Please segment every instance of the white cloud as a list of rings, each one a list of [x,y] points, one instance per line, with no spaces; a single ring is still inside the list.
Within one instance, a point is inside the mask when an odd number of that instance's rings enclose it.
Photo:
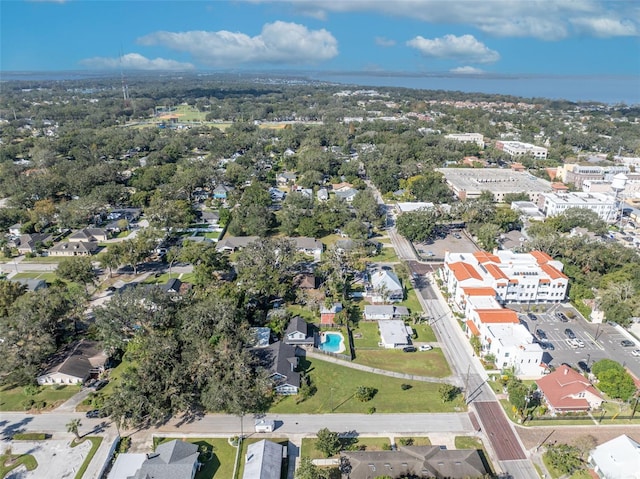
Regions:
[[[570,20],[579,32],[598,37],[633,36],[639,35],[639,27],[629,20],[622,20],[615,18],[590,18],[584,17]]]
[[[184,63],[173,60],[160,58],[149,59],[137,53],[130,53],[117,58],[95,57],[82,60],[80,63],[89,68],[100,69],[113,69],[140,70],[150,71],[154,70],[163,71],[182,71],[194,69],[194,65],[190,63]]]
[[[426,39],[422,36],[418,36],[407,42],[407,45],[417,49],[423,56],[448,59],[452,59],[460,61],[466,61],[474,63],[492,63],[497,61],[500,57],[499,53],[490,49],[471,35],[454,36],[450,34],[439,38],[431,39]]]
[[[388,39],[384,37],[377,36],[376,38],[375,36],[375,43],[380,46],[387,47],[395,46],[396,45],[396,41],[392,39]]]
[[[297,12],[318,18],[326,17],[327,13],[364,12],[377,12],[388,16],[404,17],[435,24],[460,25],[471,26],[489,34],[502,37],[530,37],[546,40],[558,40],[577,33],[605,36],[630,35],[640,35],[640,20],[635,1],[585,0],[495,0],[488,1],[478,0],[456,1],[432,0],[396,0],[392,1],[372,0],[287,0]],[[600,20],[609,18],[613,19],[626,18],[616,27]],[[282,0],[249,0],[255,3],[277,2],[281,5],[286,2]],[[589,23],[592,28],[585,28]]]
[[[219,66],[230,67],[249,63],[270,64],[312,64],[331,59],[338,54],[337,41],[330,32],[324,29],[310,31],[305,25],[278,21],[264,25],[260,34],[251,38],[246,33],[223,31],[198,31],[176,32],[159,31],[145,36],[137,40],[144,45],[161,45],[171,49],[190,53],[197,60],[209,66]]]
[[[479,74],[486,73],[482,70],[471,66],[462,66],[464,67],[459,67],[451,69],[450,71],[451,73],[464,74]]]

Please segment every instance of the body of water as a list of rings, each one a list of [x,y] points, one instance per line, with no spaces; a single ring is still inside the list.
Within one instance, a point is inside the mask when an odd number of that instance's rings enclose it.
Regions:
[[[323,342],[319,346],[320,349],[324,351],[336,353],[342,352],[344,349],[344,341],[342,333],[329,333],[323,333]]]

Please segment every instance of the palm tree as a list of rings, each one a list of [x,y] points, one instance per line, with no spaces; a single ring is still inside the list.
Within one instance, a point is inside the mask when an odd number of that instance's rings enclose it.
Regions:
[[[67,430],[67,432],[75,434],[77,441],[78,439],[79,441],[80,437],[78,430],[81,425],[81,423],[80,419],[73,419],[68,423],[66,424]]]

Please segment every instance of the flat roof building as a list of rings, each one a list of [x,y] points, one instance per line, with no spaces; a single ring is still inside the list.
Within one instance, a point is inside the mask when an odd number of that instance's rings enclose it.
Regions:
[[[482,134],[478,133],[461,133],[459,134],[449,134],[445,136],[445,138],[454,140],[463,143],[474,143],[478,145],[482,150],[485,146],[484,138]]]
[[[547,150],[546,148],[527,143],[516,141],[496,141],[496,149],[503,151],[512,157],[529,155],[537,159],[547,159]]]
[[[479,198],[483,191],[490,191],[494,197],[494,202],[502,203],[506,194],[527,193],[530,201],[537,202],[540,194],[544,192],[552,192],[551,183],[536,177],[526,172],[513,171],[509,169],[488,168],[484,169],[454,168],[438,168],[437,171],[441,172],[450,188],[460,200],[473,199]]]
[[[540,195],[538,202],[538,207],[546,217],[556,216],[564,213],[567,209],[574,208],[588,209],[597,213],[601,219],[606,221],[615,220],[616,214],[616,200],[614,196],[601,193],[571,192],[565,193],[544,193]]]

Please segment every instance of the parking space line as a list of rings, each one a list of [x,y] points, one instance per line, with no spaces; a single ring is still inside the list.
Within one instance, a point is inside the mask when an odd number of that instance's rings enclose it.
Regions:
[[[603,351],[604,351],[604,347],[592,337],[589,333],[585,332],[584,335],[589,338],[594,345],[599,349]]]

